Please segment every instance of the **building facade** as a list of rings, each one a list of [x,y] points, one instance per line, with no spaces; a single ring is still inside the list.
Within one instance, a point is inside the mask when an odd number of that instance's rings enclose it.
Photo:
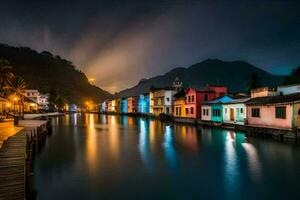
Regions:
[[[138,105],[138,111],[139,113],[143,113],[145,114],[150,113],[150,97],[148,93],[144,94],[143,94],[139,96]]]
[[[228,103],[223,104],[223,121],[224,123],[237,124],[244,125],[246,121],[247,113],[247,109],[245,103],[251,98],[242,98],[240,99],[235,99]]]
[[[272,128],[279,129],[292,129],[300,126],[300,106],[299,102],[300,98],[300,93],[296,93],[294,94],[274,96],[269,96],[257,98],[253,98],[246,102],[247,110],[247,124],[253,126]]]
[[[151,114],[157,116],[161,114],[171,115],[172,114],[172,110],[173,96],[176,92],[174,88],[173,87],[169,88],[152,88],[150,95],[153,98],[149,100],[151,101],[150,108]]]
[[[133,97],[128,97],[127,100],[127,113],[138,113],[138,97],[136,96],[131,96]]]

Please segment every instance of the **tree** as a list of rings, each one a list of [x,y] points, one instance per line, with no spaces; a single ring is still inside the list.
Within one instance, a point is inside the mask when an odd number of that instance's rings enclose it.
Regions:
[[[9,62],[5,59],[0,59],[0,94],[4,95],[4,94],[9,88],[9,84],[12,80],[14,76],[14,74],[12,72],[12,67],[11,67]]]
[[[12,94],[20,99],[22,107],[22,113],[24,113],[24,98],[23,94],[25,91],[27,86],[25,80],[22,78],[18,76],[14,76],[12,80],[9,83],[9,87],[11,95]]]
[[[285,78],[284,83],[286,85],[292,84],[296,84],[300,83],[300,66],[296,67],[295,69],[293,69],[291,74]]]
[[[252,89],[258,88],[261,87],[260,81],[256,73],[253,73],[251,76],[249,83],[248,82],[247,92],[250,93]]]
[[[58,95],[55,90],[51,89],[49,93],[49,111],[56,111],[56,104],[58,97]]]

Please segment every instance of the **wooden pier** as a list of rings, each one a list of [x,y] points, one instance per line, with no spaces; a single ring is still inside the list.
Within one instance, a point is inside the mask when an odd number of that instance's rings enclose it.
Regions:
[[[46,138],[47,133],[49,129],[49,121],[41,120],[20,120],[19,123],[19,131],[13,135],[4,140],[2,147],[0,150],[0,200],[16,200],[33,199],[34,197],[33,175],[32,168],[32,160],[34,153],[38,150],[40,145]]]

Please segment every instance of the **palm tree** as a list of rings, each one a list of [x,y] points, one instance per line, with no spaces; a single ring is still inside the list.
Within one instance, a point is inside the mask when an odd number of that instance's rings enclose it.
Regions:
[[[14,74],[12,72],[12,68],[7,60],[3,59],[0,59],[0,94],[4,94],[9,88],[10,84],[9,84],[12,80],[14,76]]]
[[[24,112],[24,98],[23,94],[25,91],[27,86],[25,80],[22,78],[18,76],[14,76],[14,77],[9,83],[9,85],[11,93],[12,94],[18,97],[19,97],[20,101],[21,101],[22,109],[22,115]]]

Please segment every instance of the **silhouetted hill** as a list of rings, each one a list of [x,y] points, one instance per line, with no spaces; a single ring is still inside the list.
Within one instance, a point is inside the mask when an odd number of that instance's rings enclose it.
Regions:
[[[54,56],[50,53],[45,51],[40,53],[27,47],[12,47],[4,44],[0,44],[0,58],[5,58],[12,64],[14,73],[24,78],[30,89],[37,89],[44,93],[48,93],[53,88],[58,94],[70,103],[82,104],[88,100],[92,100],[95,102],[100,102],[107,98],[111,97],[110,93],[90,84],[84,73],[76,69],[74,65],[70,61],[63,59],[58,56]]]
[[[187,68],[176,68],[165,74],[148,79],[144,79],[135,86],[131,88],[124,90],[117,94],[119,96],[124,96],[135,95],[143,93],[149,91],[151,86],[158,87],[170,86],[175,78],[178,77],[183,81],[184,87],[194,87],[199,88],[204,86],[208,84],[215,84],[226,85],[229,89],[230,92],[237,92],[246,91],[247,86],[251,78],[252,74],[257,74],[258,78],[263,86],[275,86],[279,84],[283,81],[283,76],[276,76],[269,73],[248,63],[241,61],[237,61],[227,62],[216,59],[209,59],[202,62],[193,65]]]

